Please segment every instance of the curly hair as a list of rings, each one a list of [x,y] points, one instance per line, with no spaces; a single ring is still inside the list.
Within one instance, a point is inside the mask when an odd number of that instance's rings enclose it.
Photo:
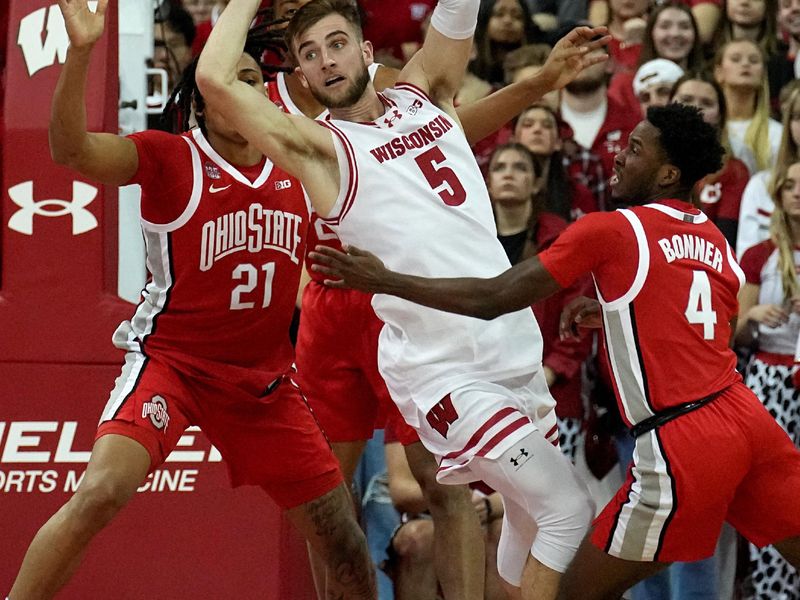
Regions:
[[[661,107],[649,107],[647,113],[647,120],[660,131],[659,141],[670,163],[679,168],[681,175],[681,186],[690,189],[703,177],[719,170],[722,166],[722,160],[725,152],[715,128],[704,121],[700,110],[695,107],[674,103]]]
[[[175,86],[166,104],[161,116],[161,122],[165,129],[173,133],[183,133],[192,128],[191,118],[193,115],[204,136],[208,135],[202,114],[206,105],[196,83],[196,71],[199,55],[184,69],[181,78]],[[253,39],[248,39],[242,52],[250,55],[264,71],[261,58],[265,49],[263,43],[257,43]]]

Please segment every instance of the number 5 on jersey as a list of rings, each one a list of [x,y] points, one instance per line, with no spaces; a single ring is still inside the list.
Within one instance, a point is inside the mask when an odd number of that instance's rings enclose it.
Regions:
[[[689,293],[689,297],[685,315],[689,323],[703,325],[703,336],[705,340],[710,340],[714,339],[714,327],[717,322],[717,316],[716,312],[712,307],[711,285],[706,271],[694,270],[692,283]]]

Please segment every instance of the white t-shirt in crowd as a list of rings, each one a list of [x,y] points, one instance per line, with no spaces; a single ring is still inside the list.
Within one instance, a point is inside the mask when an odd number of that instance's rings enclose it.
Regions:
[[[726,128],[732,152],[735,157],[744,162],[751,174],[757,173],[760,169],[756,162],[755,157],[751,148],[745,144],[745,137],[747,130],[751,123],[752,119],[745,120],[727,121]],[[771,153],[769,164],[772,165],[777,155],[783,130],[782,124],[772,119],[769,119],[768,126],[768,136]]]
[[[598,108],[588,112],[579,112],[572,109],[562,99],[561,106],[561,113],[562,117],[570,126],[573,129],[575,141],[583,147],[588,149],[592,148],[595,140],[606,118],[608,106],[607,100],[604,99],[602,103]]]

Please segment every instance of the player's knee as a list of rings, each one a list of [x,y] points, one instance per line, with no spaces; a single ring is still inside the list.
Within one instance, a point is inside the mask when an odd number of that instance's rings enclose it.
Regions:
[[[90,526],[103,525],[108,522],[126,505],[136,488],[121,482],[104,479],[96,479],[91,481],[85,481],[80,487],[69,503],[70,513],[78,523]]]
[[[406,560],[416,563],[431,561],[433,554],[433,535],[434,525],[431,520],[423,519],[417,519],[408,522],[402,526],[394,537],[393,544],[395,550],[402,560]]]
[[[595,510],[593,501],[583,492],[561,495],[556,509],[537,522],[539,528],[533,547],[535,557],[540,555],[550,558],[545,563],[559,571],[563,572],[573,557],[589,529]]]

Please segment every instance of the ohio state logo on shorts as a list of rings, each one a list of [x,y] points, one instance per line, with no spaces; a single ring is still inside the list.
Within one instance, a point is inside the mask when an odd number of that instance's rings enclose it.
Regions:
[[[142,409],[142,418],[148,417],[156,429],[162,429],[166,430],[169,422],[167,403],[163,397],[156,395],[150,401],[143,404]]]

